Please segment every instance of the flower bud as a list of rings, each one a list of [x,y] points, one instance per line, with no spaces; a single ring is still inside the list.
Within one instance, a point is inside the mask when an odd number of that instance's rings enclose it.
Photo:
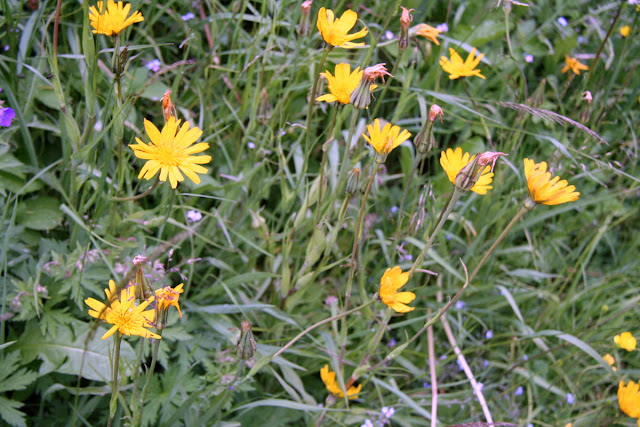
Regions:
[[[257,111],[256,115],[259,122],[264,125],[268,123],[271,118],[271,106],[269,102],[268,92],[267,92],[266,88],[263,88],[260,94],[260,99],[258,104]]]
[[[401,6],[402,12],[400,20],[401,26],[401,32],[398,44],[399,49],[403,50],[408,47],[409,29],[411,23],[413,19],[411,13],[415,9],[407,9]]]
[[[435,144],[432,132],[435,121],[439,116],[442,123],[443,110],[437,104],[433,104],[429,111],[428,120],[424,124],[421,130],[414,140],[414,143],[417,151],[421,154],[427,153]]]
[[[301,8],[302,13],[301,14],[300,22],[296,29],[299,36],[303,37],[307,35],[309,31],[310,27],[310,11],[313,1],[314,0],[307,0],[302,3]]]
[[[377,86],[373,84],[378,77],[382,78],[382,83],[385,84],[384,77],[386,75],[393,77],[388,71],[385,66],[385,63],[381,63],[364,69],[361,81],[355,90],[351,93],[350,102],[354,107],[361,109],[367,109],[371,101],[371,91],[377,87]]]
[[[592,100],[593,100],[592,95],[593,94],[589,91],[586,91],[582,93],[583,97],[582,99],[586,101],[589,104],[591,104]]]
[[[257,346],[254,339],[251,329],[251,324],[247,321],[241,321],[241,333],[237,344],[235,350],[236,354],[239,358],[243,360],[247,360],[254,356],[257,350]]]
[[[491,164],[491,170],[492,170],[499,156],[506,156],[507,154],[500,152],[494,152],[488,151],[478,155],[464,167],[460,170],[455,179],[455,186],[462,191],[469,191],[476,183],[488,165]]]
[[[355,167],[349,175],[346,188],[346,192],[350,195],[352,195],[356,193],[358,188],[359,182],[360,173],[360,169],[356,168]]]
[[[170,96],[172,92],[170,89],[167,89],[162,98],[162,104],[163,114],[166,122],[171,117],[175,117],[177,120],[177,114],[176,109],[171,100]]]
[[[440,106],[436,105],[438,104],[433,104],[430,109],[429,114],[429,119],[431,122],[435,122],[436,118],[439,116],[442,124],[443,111]]]

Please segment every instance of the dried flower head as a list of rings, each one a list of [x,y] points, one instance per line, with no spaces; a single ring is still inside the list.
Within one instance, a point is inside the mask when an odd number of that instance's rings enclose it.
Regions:
[[[587,101],[590,105],[593,99],[592,94],[590,91],[587,91],[583,92],[583,100]]]
[[[380,77],[384,85],[384,76],[387,75],[393,77],[386,68],[384,62],[364,69],[363,71],[362,78],[359,84],[351,94],[350,101],[353,106],[360,109],[367,109],[371,101],[371,91],[377,87],[377,85],[373,84],[376,78]]]
[[[432,123],[435,122],[436,118],[439,116],[442,124],[443,111],[440,106],[436,105],[438,104],[434,104],[430,107],[429,114],[429,119]]]
[[[176,109],[174,105],[171,100],[171,95],[172,91],[168,88],[163,95],[162,100],[162,104],[163,116],[168,123],[170,117],[173,117],[177,119],[177,114]]]

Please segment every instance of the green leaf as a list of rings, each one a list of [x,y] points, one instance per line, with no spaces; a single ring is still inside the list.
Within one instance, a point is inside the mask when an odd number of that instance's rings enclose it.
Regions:
[[[21,225],[34,230],[48,230],[56,228],[62,221],[63,214],[59,208],[60,204],[58,200],[50,197],[43,196],[36,199],[28,200],[20,204],[18,211],[16,222]]]
[[[0,397],[0,417],[11,426],[20,427],[26,427],[25,418],[25,414],[15,408],[21,408],[24,404],[13,400],[7,399],[1,396]]]

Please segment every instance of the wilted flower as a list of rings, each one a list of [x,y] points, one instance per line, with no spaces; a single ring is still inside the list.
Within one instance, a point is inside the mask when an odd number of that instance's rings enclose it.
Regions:
[[[567,73],[570,69],[574,74],[579,75],[581,70],[588,70],[589,68],[588,66],[579,62],[578,59],[567,56],[565,56],[565,60],[566,64],[561,70],[562,73]]]
[[[241,334],[235,349],[236,354],[239,358],[243,360],[247,360],[251,358],[255,354],[257,350],[257,346],[254,339],[251,328],[251,324],[247,321],[241,321]]]
[[[636,349],[637,342],[635,338],[630,332],[623,332],[622,334],[614,336],[614,341],[617,347],[624,349],[628,351],[632,351]]]
[[[437,38],[441,31],[438,29],[423,23],[420,23],[416,28],[416,34],[427,38],[436,45],[440,44]]]
[[[297,31],[300,36],[304,36],[308,33],[310,26],[310,12],[313,0],[307,0],[302,2],[301,9],[301,16],[299,25],[297,27]]]
[[[148,120],[144,119],[145,129],[151,141],[147,144],[136,137],[137,144],[129,145],[134,151],[135,156],[147,161],[140,172],[137,178],[151,179],[160,171],[159,180],[163,182],[169,178],[172,188],[176,188],[178,183],[184,180],[183,173],[196,184],[200,184],[200,178],[196,173],[207,173],[209,170],[199,165],[211,162],[211,156],[206,155],[198,156],[191,156],[209,148],[209,143],[200,143],[193,145],[196,140],[202,135],[202,131],[197,127],[190,129],[190,124],[186,121],[178,131],[180,121],[172,116],[167,122],[161,132]]]
[[[525,174],[529,191],[529,200],[538,204],[555,205],[578,200],[580,193],[575,192],[575,186],[569,186],[566,180],[561,180],[557,176],[552,179],[550,174],[547,170],[547,162],[536,163],[532,159],[524,159]],[[531,208],[536,205],[534,203]]]
[[[475,68],[480,62],[480,60],[485,56],[482,54],[475,58],[476,49],[473,48],[464,62],[458,53],[454,49],[450,48],[449,50],[451,58],[450,60],[444,56],[442,56],[439,62],[445,72],[449,73],[449,79],[456,79],[460,77],[473,76],[477,76],[483,79],[485,79],[480,70]]]
[[[390,123],[386,123],[383,128],[381,126],[380,119],[375,119],[373,124],[366,125],[369,135],[361,134],[380,156],[380,163],[382,163],[386,160],[386,156],[395,148],[408,139],[412,135],[406,130],[401,130],[400,126],[395,126]]]
[[[167,89],[163,95],[162,100],[162,106],[163,114],[165,121],[169,121],[169,117],[175,117],[177,120],[177,112],[175,107],[171,100],[171,93],[172,93],[171,89]]]
[[[619,406],[621,410],[630,417],[638,419],[638,424],[640,427],[640,385],[633,381],[629,381],[626,385],[622,379],[619,383],[619,388],[617,393]]]
[[[343,398],[344,394],[340,388],[336,380],[336,373],[329,370],[329,366],[326,365],[320,370],[321,378],[325,385],[327,390],[332,394],[339,398]],[[347,397],[350,399],[355,399],[361,390],[363,384],[361,384],[356,387],[350,386],[347,390]]]
[[[107,298],[107,305],[93,298],[86,298],[85,303],[92,309],[87,312],[92,317],[104,320],[106,322],[114,325],[109,331],[102,336],[103,340],[114,334],[117,331],[125,335],[135,335],[147,338],[154,338],[159,339],[162,337],[143,328],[149,326],[155,319],[155,310],[144,310],[154,299],[154,297],[150,297],[138,306],[135,305],[135,285],[130,284],[122,289],[120,293],[120,300],[117,299],[115,281],[109,280],[109,289],[105,289],[105,293]]]
[[[408,40],[410,23],[412,22],[413,18],[411,13],[415,9],[408,9],[401,6],[402,11],[400,20],[401,28],[401,33],[399,39],[398,45],[399,49],[406,49],[408,46]]]
[[[323,7],[319,10],[317,22],[317,27],[324,41],[329,45],[335,47],[352,48],[358,46],[363,46],[364,42],[355,43],[350,41],[364,36],[369,33],[366,27],[359,31],[353,34],[347,34],[354,26],[358,17],[357,13],[351,10],[346,10],[339,19],[336,19],[332,10]]]
[[[136,11],[131,16],[127,17],[131,8],[130,4],[124,5],[122,1],[116,2],[109,0],[108,1],[105,9],[103,1],[98,1],[96,6],[89,7],[89,18],[91,27],[94,28],[93,33],[102,34],[109,36],[118,34],[127,27],[135,23],[144,21],[144,18],[140,12]]]
[[[442,108],[438,105],[437,104],[433,104],[430,108],[429,113],[429,119],[431,122],[435,122],[436,118],[439,117],[442,124],[443,111]]]
[[[478,194],[483,195],[487,194],[488,190],[492,189],[491,183],[494,175],[491,168],[488,164],[482,165],[477,162],[473,165],[476,155],[472,156],[468,153],[464,153],[459,146],[454,151],[450,148],[442,152],[440,162],[448,177],[451,183],[466,191],[470,190]],[[479,171],[468,171],[463,174],[469,178],[467,183],[456,183],[457,179],[467,165],[472,165],[474,169],[479,169]],[[473,177],[476,177],[476,182],[471,185]],[[503,153],[498,153],[498,155],[503,155]],[[477,176],[478,172],[481,174]]]
[[[167,311],[173,305],[178,311],[180,318],[182,316],[179,304],[179,298],[181,293],[183,293],[183,288],[184,284],[181,283],[173,288],[168,286],[155,290],[156,303],[159,311]]]
[[[379,76],[382,80],[383,84],[385,83],[384,79],[385,75],[393,77],[386,68],[384,62],[364,69],[362,75],[361,81],[355,90],[351,93],[350,100],[353,106],[360,109],[368,108],[371,101],[371,91],[377,87],[374,83]]]
[[[583,92],[583,100],[587,101],[590,105],[593,99],[592,94],[590,91],[587,91]]]
[[[380,282],[379,297],[385,305],[399,313],[406,313],[414,310],[416,308],[405,305],[416,299],[416,295],[412,292],[402,292],[398,293],[397,291],[406,284],[409,278],[409,273],[405,272],[403,273],[400,267],[396,266],[397,267],[387,269],[383,275]]]

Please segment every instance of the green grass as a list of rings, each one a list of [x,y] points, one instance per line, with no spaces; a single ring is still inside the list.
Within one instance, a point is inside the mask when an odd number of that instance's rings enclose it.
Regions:
[[[131,2],[146,18],[120,33],[128,52],[120,99],[112,76],[114,38],[91,33],[87,13],[92,3],[62,2],[55,48],[55,2],[42,0],[32,12],[26,2],[0,0],[0,99],[17,114],[10,128],[0,128],[0,285],[0,419],[10,425],[106,425],[109,417],[113,339],[99,340],[109,327],[88,316],[85,298],[102,299],[109,280],[130,279],[133,257],[142,254],[152,259],[145,271],[153,288],[184,283],[181,319],[172,308],[143,406],[143,425],[362,425],[366,419],[381,423],[381,407],[394,407],[390,426],[448,425],[487,422],[470,382],[460,367],[443,321],[402,348],[465,284],[464,264],[470,273],[528,196],[522,158],[548,162],[552,171],[578,188],[580,200],[557,206],[538,206],[519,221],[447,313],[445,321],[482,391],[493,421],[525,426],[635,425],[635,421],[618,409],[617,382],[640,379],[636,353],[614,348],[613,336],[628,330],[637,335],[639,190],[638,133],[640,84],[636,9],[625,2],[532,2],[530,7],[512,5],[505,28],[505,10],[491,2],[406,2],[414,10],[414,23],[449,24],[438,46],[416,38],[400,58],[396,40],[387,40],[385,30],[399,34],[399,2],[313,3],[309,35],[295,33],[301,15],[300,2]],[[438,276],[417,272],[402,290],[415,292],[414,312],[391,315],[381,301],[311,330],[275,359],[270,357],[306,328],[372,300],[387,267],[411,268],[453,190],[439,163],[440,151],[458,146],[473,154],[492,149],[510,154],[497,162],[492,188],[487,195],[463,194],[421,266]],[[117,201],[146,191],[154,182],[136,178],[143,164],[127,145],[146,140],[143,119],[164,126],[160,97],[170,88],[179,118],[201,128],[212,161],[198,186],[187,179],[173,191],[167,181],[139,200]],[[341,61],[360,68],[384,62],[394,75],[356,119],[353,142],[360,144],[346,170],[360,168],[359,190],[347,197],[338,177],[352,119],[352,107],[317,103],[307,130],[308,97],[317,71],[331,70]],[[349,308],[345,298],[361,196],[372,170],[373,154],[360,135],[375,118],[383,118],[417,135],[434,102],[444,109],[443,121],[434,123],[435,147],[421,163],[407,190],[403,226],[398,238],[398,211],[417,150],[408,142],[393,151],[376,176],[368,200]],[[140,391],[152,360],[153,342],[133,336],[122,339],[119,398],[114,425],[132,425],[133,396]],[[315,70],[323,51],[315,23],[319,7],[355,10],[369,31],[363,48],[331,50],[323,70]],[[485,77],[450,80],[438,63],[451,46],[464,58],[473,46],[486,56],[478,66]],[[319,376],[326,363],[343,386],[354,373],[363,391],[352,401],[330,396]],[[242,320],[250,321],[258,352],[247,362],[235,356]],[[577,76],[561,73],[565,55],[576,56],[591,68]],[[317,206],[323,150],[328,150],[321,205]],[[432,413],[431,367],[437,379],[438,406]],[[608,352],[616,358],[616,372],[601,358]],[[156,57],[162,63],[157,73],[144,66]],[[197,223],[187,217],[191,209],[203,214]],[[624,39],[618,30],[629,24],[632,33]],[[591,105],[581,98],[588,89],[594,96]],[[197,17],[182,21],[188,11]]]

